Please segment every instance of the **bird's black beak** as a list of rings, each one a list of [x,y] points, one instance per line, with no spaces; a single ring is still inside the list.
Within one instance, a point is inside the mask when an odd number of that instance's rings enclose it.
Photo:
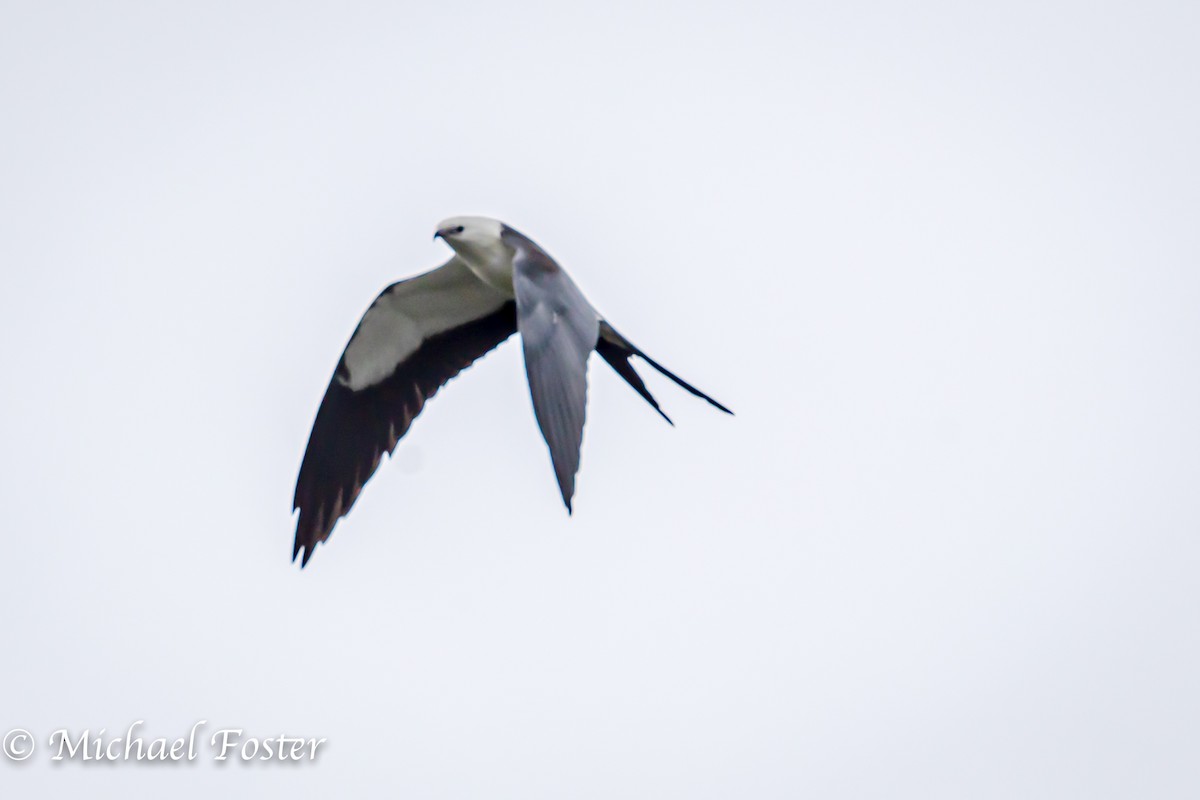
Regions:
[[[435,232],[433,239],[441,238],[445,241],[448,234],[454,230],[448,228],[446,229],[440,229]]]

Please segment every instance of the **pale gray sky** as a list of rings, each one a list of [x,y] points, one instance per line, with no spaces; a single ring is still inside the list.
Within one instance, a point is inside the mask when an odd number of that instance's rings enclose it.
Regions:
[[[6,656],[0,662],[0,731],[30,729],[41,748],[23,765],[0,761],[0,787],[11,796],[388,796],[412,798],[1195,798],[1200,791],[1200,492],[1200,12],[1193,3],[636,3],[195,3],[4,3],[0,8],[0,356],[6,372],[0,454]],[[517,345],[510,342],[444,389],[304,573],[291,564],[291,491],[316,405],[357,317],[384,284],[441,263],[447,250],[429,240],[439,219],[469,212],[501,217],[545,245],[610,320],[654,357],[737,411],[730,419],[652,375],[647,379],[678,427],[671,429],[596,359],[574,518],[565,516],[531,409]],[[121,730],[143,718],[147,737],[184,735],[193,723],[329,739],[313,764],[51,765],[45,739],[57,728]]]

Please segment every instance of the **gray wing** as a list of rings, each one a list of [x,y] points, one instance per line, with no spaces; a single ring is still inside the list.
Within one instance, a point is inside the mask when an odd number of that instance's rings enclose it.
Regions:
[[[517,310],[517,326],[521,336],[527,374],[536,418],[549,449],[563,501],[570,513],[579,461],[586,402],[586,363],[599,338],[599,316],[562,268],[535,245],[522,236],[513,261],[513,281]]]

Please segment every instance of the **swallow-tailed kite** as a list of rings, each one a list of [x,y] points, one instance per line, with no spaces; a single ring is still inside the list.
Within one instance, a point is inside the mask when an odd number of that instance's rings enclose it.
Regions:
[[[629,360],[635,355],[684,389],[729,414],[730,410],[661,366],[623,337],[593,308],[561,266],[533,241],[499,221],[478,217],[457,217],[442,222],[435,234],[454,250],[454,256],[437,269],[388,286],[366,311],[346,347],[317,412],[296,484],[294,506],[299,512],[292,559],[303,550],[302,567],[310,559],[318,543],[326,541],[339,519],[347,514],[385,452],[390,454],[422,409],[442,385],[519,330],[535,416],[549,449],[563,501],[570,513],[579,459],[586,400],[586,362],[593,349],[670,424]]]

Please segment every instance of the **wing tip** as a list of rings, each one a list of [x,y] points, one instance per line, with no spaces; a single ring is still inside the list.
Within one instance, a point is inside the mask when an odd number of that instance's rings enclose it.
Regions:
[[[315,542],[311,543],[306,541],[298,530],[293,545],[291,561],[294,564],[299,556],[300,560],[300,568],[302,569],[306,566],[312,555],[315,549]]]
[[[315,544],[311,545],[304,545],[297,543],[294,548],[292,558],[292,563],[295,563],[297,557],[303,551],[301,556],[300,569],[304,569],[314,553],[316,548]]]
[[[301,560],[300,565],[301,570],[305,567],[313,556],[318,545],[330,535],[333,526],[339,520],[334,519],[328,530],[322,530],[325,521],[323,513],[318,513],[315,520],[307,516],[302,507],[298,519],[293,544],[291,560],[294,564],[298,556]],[[322,507],[319,511],[324,512]]]

